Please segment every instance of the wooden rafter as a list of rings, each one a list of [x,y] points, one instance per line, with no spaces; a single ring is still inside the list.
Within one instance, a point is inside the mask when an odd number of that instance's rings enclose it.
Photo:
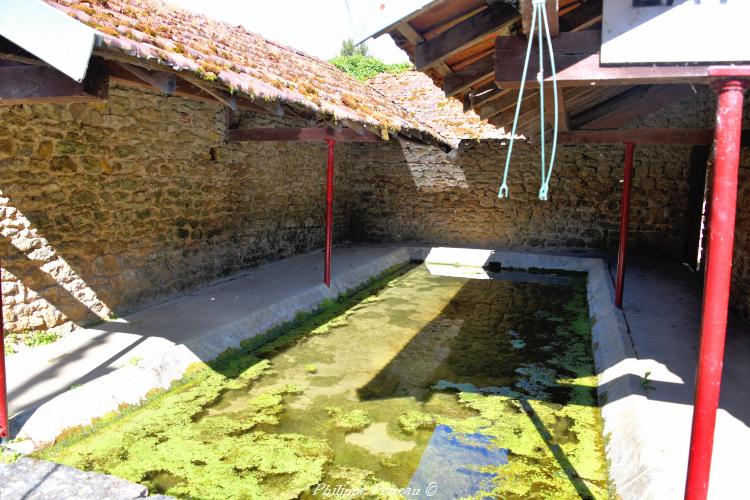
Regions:
[[[236,96],[224,90],[213,87],[202,80],[198,78],[184,78],[190,83],[209,95],[235,112],[238,108],[237,100]]]
[[[98,58],[92,58],[86,76],[82,82],[76,82],[66,75],[49,66],[43,65],[17,65],[0,67],[0,105],[43,103],[63,104],[67,103],[97,101],[106,100],[108,96],[108,87],[109,75],[105,62]]]
[[[443,89],[446,96],[451,97],[467,91],[473,86],[485,80],[492,75],[494,68],[494,59],[492,53],[462,69],[445,77],[443,85]]]
[[[508,27],[519,19],[518,13],[514,7],[505,3],[496,3],[461,22],[437,36],[416,46],[414,53],[417,70],[422,71],[433,66],[438,62],[464,50],[487,36],[500,31]]]
[[[172,95],[176,92],[177,76],[173,74],[149,70],[131,64],[121,63],[120,66],[128,72],[145,83],[150,85],[156,89],[168,95]]]
[[[232,129],[227,130],[226,140],[231,142],[244,141],[322,141],[328,139],[332,139],[338,142],[378,142],[383,140],[378,136],[366,130],[358,131],[347,128],[340,129],[320,127],[309,127],[307,128],[266,128]]]
[[[578,7],[560,16],[560,32],[572,32],[585,30],[591,28],[601,22],[602,18],[602,1],[590,0],[581,3]]]

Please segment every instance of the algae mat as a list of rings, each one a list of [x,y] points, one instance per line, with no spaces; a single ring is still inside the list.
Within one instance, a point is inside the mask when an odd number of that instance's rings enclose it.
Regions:
[[[185,498],[250,499],[312,498],[331,495],[361,498],[605,498],[612,495],[608,488],[583,276],[502,271],[489,280],[434,276],[423,265],[381,279],[362,291],[245,344],[241,351],[227,353],[207,366],[198,367],[169,391],[153,395],[142,405],[105,419],[90,428],[73,430],[39,456],[83,469],[108,473],[147,485],[150,490]]]

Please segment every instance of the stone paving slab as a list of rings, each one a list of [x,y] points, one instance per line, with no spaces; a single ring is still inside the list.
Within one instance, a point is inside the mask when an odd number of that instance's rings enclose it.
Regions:
[[[8,464],[0,464],[0,500],[127,500],[148,497],[148,491],[146,487],[115,477],[99,473],[83,471],[63,465],[24,457]]]

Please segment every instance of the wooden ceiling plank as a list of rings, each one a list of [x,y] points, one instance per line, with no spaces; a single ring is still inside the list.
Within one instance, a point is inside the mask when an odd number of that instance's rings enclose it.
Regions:
[[[416,69],[421,71],[432,66],[438,62],[469,47],[486,36],[496,33],[516,22],[519,17],[515,8],[508,4],[498,3],[459,23],[436,37],[417,46],[414,52]]]

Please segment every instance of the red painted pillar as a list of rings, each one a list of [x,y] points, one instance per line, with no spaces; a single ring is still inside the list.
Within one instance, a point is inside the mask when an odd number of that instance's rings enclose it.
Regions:
[[[685,498],[689,500],[703,500],[707,498],[716,416],[719,400],[723,361],[732,264],[739,160],[740,156],[743,96],[747,83],[735,78],[714,83],[718,98],[715,131],[715,155],[708,232],[707,261],[702,313],[700,346],[696,378],[695,398]]]
[[[630,205],[630,199],[632,184],[634,150],[635,144],[631,142],[625,142],[624,175],[623,188],[621,205],[619,241],[615,297],[615,304],[617,308],[622,308],[625,266],[625,256],[627,245]]]
[[[326,236],[325,253],[324,276],[324,282],[326,286],[330,287],[331,275],[331,259],[332,247],[333,225],[333,187],[334,165],[334,150],[335,140],[331,139],[326,139],[328,147],[327,177],[326,206]]]
[[[4,329],[2,309],[2,293],[0,290],[0,439],[5,439],[9,437],[8,413],[7,392],[4,343]]]

